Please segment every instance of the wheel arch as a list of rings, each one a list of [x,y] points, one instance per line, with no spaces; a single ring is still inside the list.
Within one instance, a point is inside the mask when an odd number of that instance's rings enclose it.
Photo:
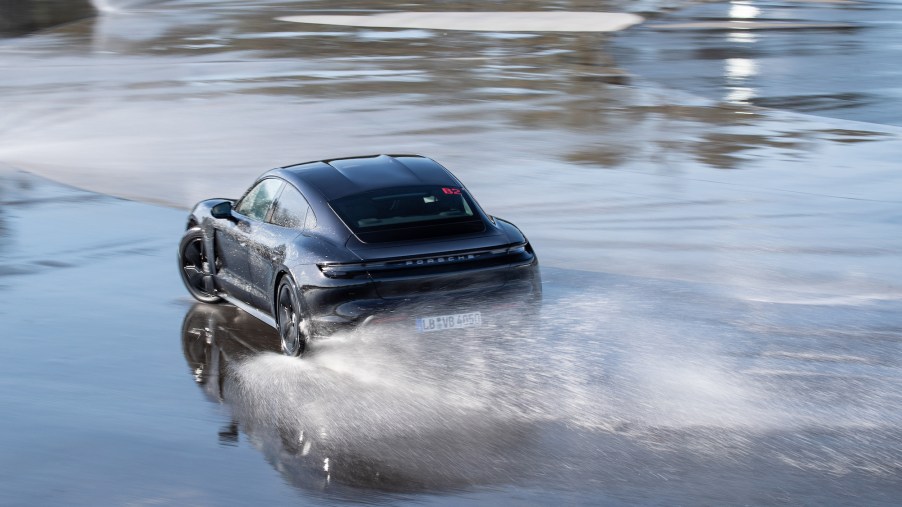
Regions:
[[[277,319],[276,311],[277,313],[278,295],[279,287],[282,281],[286,276],[290,278],[295,288],[296,295],[301,311],[305,314],[308,319],[312,319],[312,315],[310,311],[310,306],[303,289],[302,281],[294,274],[290,268],[283,266],[277,270],[271,290],[271,309],[273,318]],[[312,320],[310,322],[310,332],[311,338],[315,333],[314,324]]]
[[[281,267],[274,278],[274,282],[271,291],[271,314],[273,318],[277,318],[277,304],[279,287],[282,280],[286,275],[291,276],[289,271],[287,268]]]

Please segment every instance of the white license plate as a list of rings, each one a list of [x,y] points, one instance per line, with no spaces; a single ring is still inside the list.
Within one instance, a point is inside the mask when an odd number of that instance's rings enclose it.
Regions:
[[[478,327],[482,325],[480,312],[469,312],[471,313],[452,314],[417,318],[416,323],[417,332],[429,332],[460,328]]]

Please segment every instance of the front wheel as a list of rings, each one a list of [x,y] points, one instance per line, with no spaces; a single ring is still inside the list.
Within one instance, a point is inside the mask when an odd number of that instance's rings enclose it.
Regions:
[[[277,292],[276,309],[277,324],[281,342],[281,350],[286,356],[295,357],[300,356],[306,351],[308,337],[305,331],[306,325],[303,319],[302,305],[298,296],[296,286],[290,276],[286,275],[280,281]]]
[[[195,227],[186,231],[180,243],[178,256],[180,275],[186,287],[193,297],[199,301],[207,303],[216,303],[222,299],[213,291],[212,276],[210,268],[210,261],[207,255],[203,234],[200,228]]]

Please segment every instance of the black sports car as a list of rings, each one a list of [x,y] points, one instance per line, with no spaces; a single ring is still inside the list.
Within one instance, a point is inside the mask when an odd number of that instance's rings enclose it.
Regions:
[[[382,317],[414,300],[426,298],[434,303],[411,317],[411,326],[421,333],[481,325],[481,311],[466,304],[494,291],[522,290],[534,295],[540,293],[537,257],[525,236],[512,223],[485,214],[458,179],[436,161],[417,155],[380,155],[310,162],[273,169],[262,175],[239,200],[211,199],[196,204],[179,247],[179,269],[185,285],[195,298],[207,304],[226,300],[277,329],[285,355],[302,355],[309,339]]]

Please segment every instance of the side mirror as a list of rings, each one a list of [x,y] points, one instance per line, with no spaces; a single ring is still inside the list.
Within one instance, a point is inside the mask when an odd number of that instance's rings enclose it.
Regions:
[[[229,201],[225,201],[216,205],[211,208],[211,214],[214,218],[221,219],[232,219],[232,203]]]

